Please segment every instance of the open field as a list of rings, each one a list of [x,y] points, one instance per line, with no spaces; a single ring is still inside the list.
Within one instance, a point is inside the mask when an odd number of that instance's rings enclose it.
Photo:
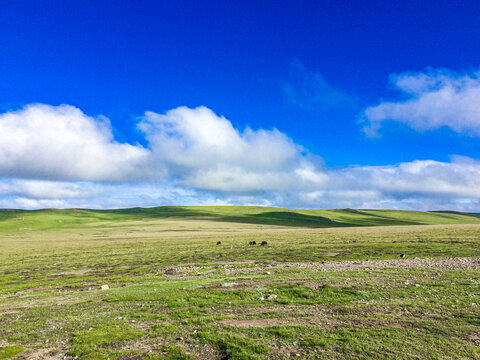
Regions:
[[[164,207],[160,208],[100,211],[84,210],[0,211],[0,359],[284,359],[292,357],[302,359],[328,359],[379,358],[471,359],[480,358],[480,219],[476,214],[340,210],[308,210],[294,211],[272,208],[240,207]],[[261,241],[268,241],[268,246],[259,246]],[[258,245],[247,246],[253,239]]]

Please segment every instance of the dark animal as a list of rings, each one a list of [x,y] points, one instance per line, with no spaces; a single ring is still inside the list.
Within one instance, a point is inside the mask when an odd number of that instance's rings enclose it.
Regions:
[[[256,245],[256,241],[249,241],[249,246]]]
[[[400,257],[403,258],[405,257],[405,254],[401,254]]]
[[[264,246],[268,245],[267,241],[262,241],[260,245],[260,246]]]
[[[221,245],[221,241],[219,241],[215,244],[217,245]]]

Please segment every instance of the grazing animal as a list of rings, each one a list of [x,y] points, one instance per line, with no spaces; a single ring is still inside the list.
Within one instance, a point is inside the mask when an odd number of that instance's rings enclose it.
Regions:
[[[256,245],[256,241],[249,241],[249,246]]]
[[[260,245],[260,246],[264,246],[268,245],[267,241],[262,241]]]
[[[221,245],[221,241],[219,241],[215,244],[217,245]]]

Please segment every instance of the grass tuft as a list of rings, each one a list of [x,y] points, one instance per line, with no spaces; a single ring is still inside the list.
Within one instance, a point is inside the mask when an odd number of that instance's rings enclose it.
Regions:
[[[0,359],[9,359],[20,353],[24,352],[26,350],[25,347],[18,345],[14,345],[16,346],[10,346],[0,347]]]

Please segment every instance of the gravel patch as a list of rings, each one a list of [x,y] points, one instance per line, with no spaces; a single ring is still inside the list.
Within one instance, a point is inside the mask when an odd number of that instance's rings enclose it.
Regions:
[[[400,259],[382,260],[348,261],[313,262],[278,264],[273,264],[265,266],[258,266],[251,268],[231,268],[226,270],[226,274],[260,272],[270,270],[285,268],[309,268],[316,269],[320,271],[345,271],[352,270],[394,268],[408,269],[413,268],[439,269],[444,270],[459,270],[480,269],[480,258],[462,258],[456,257],[454,258],[442,258],[438,259],[426,258]]]

